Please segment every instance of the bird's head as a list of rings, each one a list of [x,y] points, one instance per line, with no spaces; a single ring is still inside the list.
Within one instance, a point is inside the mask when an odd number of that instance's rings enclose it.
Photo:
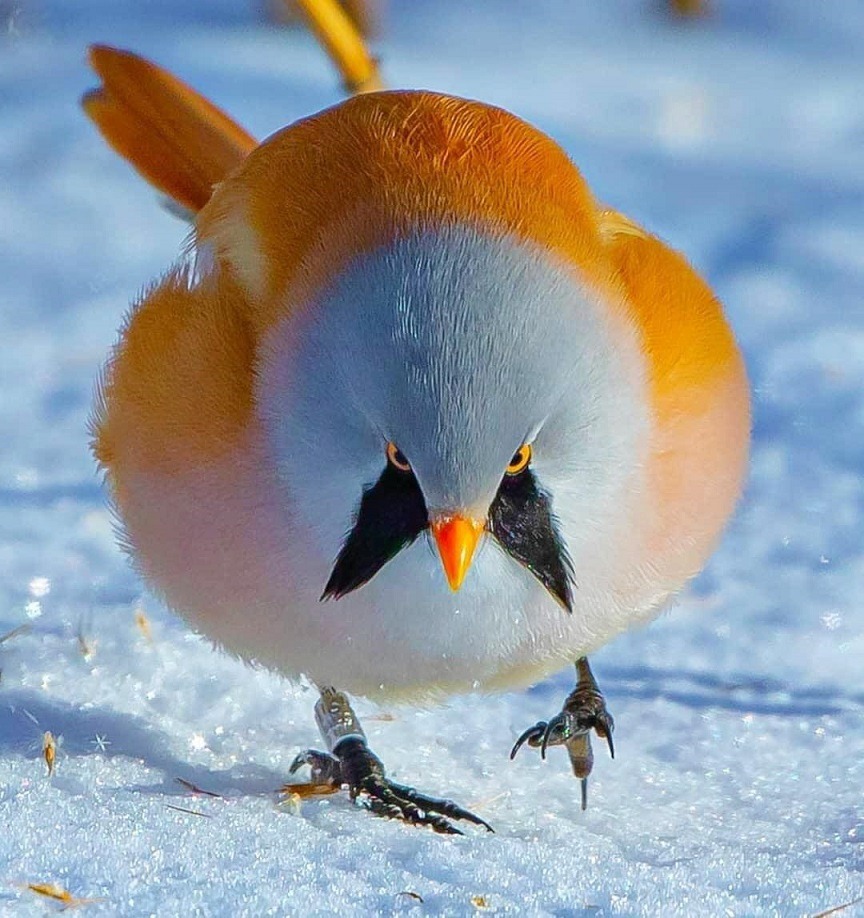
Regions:
[[[456,591],[472,577],[472,558],[489,546],[542,585],[557,605],[571,609],[580,545],[615,515],[619,495],[638,460],[641,422],[635,367],[605,314],[609,311],[572,268],[530,243],[456,224],[444,228],[420,230],[356,257],[270,337],[261,362],[259,400],[279,474],[301,526],[299,530],[329,561],[321,596],[338,599],[363,588],[386,569],[399,568],[400,558],[419,539],[434,548],[427,558],[439,589]]]

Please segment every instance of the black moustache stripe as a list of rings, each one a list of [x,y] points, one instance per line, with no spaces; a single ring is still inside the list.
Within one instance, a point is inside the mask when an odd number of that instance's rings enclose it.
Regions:
[[[338,599],[366,583],[389,561],[404,548],[412,543],[428,525],[428,515],[420,487],[412,473],[399,470],[388,464],[377,482],[364,490],[352,527],[343,544],[322,595],[321,599]]]
[[[320,599],[338,599],[367,583],[384,565],[415,540],[428,526],[428,514],[420,487],[412,473],[399,470],[388,464],[376,483],[364,489],[361,501]],[[505,477],[490,508],[488,527],[491,534],[505,551],[534,575],[556,600],[568,611],[572,611],[573,574],[571,561],[559,533],[548,495],[538,485],[532,471],[527,470],[517,475]]]
[[[572,612],[572,590],[574,583],[572,563],[557,527],[557,521],[552,511],[549,496],[539,488],[535,476],[529,469],[517,475],[505,477],[491,506],[488,525],[492,534],[505,551],[530,571],[568,612]]]

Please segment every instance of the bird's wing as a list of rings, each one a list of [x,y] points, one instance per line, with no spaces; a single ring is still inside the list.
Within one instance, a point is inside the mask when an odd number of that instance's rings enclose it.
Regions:
[[[623,291],[631,326],[638,331],[645,360],[654,427],[645,472],[656,511],[646,516],[647,563],[671,582],[680,582],[698,572],[739,495],[746,472],[749,437],[749,395],[744,364],[721,305],[706,283],[681,255],[628,218],[614,211],[599,211],[599,231]]]
[[[90,47],[89,62],[102,81],[102,85],[86,94],[82,100],[83,108],[113,149],[128,161],[152,185],[188,215],[194,215],[209,201],[214,187],[236,168],[257,144],[256,140],[231,118],[176,77],[140,56],[104,45]]]
[[[709,393],[713,384],[743,371],[740,354],[720,303],[706,283],[681,255],[626,216],[615,211],[601,209],[598,214],[600,234],[618,277],[627,292],[631,318],[641,334],[648,363],[655,409],[662,415],[678,416],[682,410],[682,399],[693,411],[704,407],[693,393],[700,390]]]

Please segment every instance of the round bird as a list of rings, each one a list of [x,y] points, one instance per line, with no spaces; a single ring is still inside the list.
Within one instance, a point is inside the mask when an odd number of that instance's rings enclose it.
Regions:
[[[747,461],[750,407],[744,366],[720,304],[685,259],[627,218],[598,204],[565,152],[540,131],[499,108],[434,93],[405,91],[362,95],[283,129],[256,147],[239,134],[224,140],[237,162],[201,168],[198,183],[158,165],[141,171],[196,215],[191,257],[170,270],[136,304],[105,370],[95,411],[95,445],[133,557],[147,582],[198,629],[235,654],[291,676],[306,676],[322,690],[315,713],[328,751],[301,753],[318,783],[345,784],[375,812],[451,832],[458,818],[486,824],[451,801],[432,798],[391,782],[369,746],[346,695],[427,700],[451,693],[525,686],[575,662],[579,681],[558,715],[527,730],[514,747],[564,744],[583,787],[592,764],[591,731],[612,742],[612,723],[585,657],[627,628],[650,619],[703,565],[738,497]],[[87,106],[101,127],[117,125],[124,90],[108,80]],[[104,77],[122,53],[96,48],[93,61]]]

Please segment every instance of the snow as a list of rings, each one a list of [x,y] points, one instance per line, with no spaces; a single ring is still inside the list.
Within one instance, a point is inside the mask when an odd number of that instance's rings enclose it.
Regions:
[[[864,574],[864,305],[864,7],[807,0],[715,0],[713,18],[701,24],[670,25],[652,0],[581,4],[561,0],[392,3],[380,50],[390,85],[429,87],[502,104],[548,131],[566,146],[602,199],[651,226],[692,258],[723,297],[746,354],[754,391],[754,449],[750,481],[739,511],[709,567],[670,613],[597,653],[593,666],[617,721],[615,762],[599,750],[586,814],[560,749],[544,763],[529,749],[511,763],[506,754],[521,729],[556,712],[571,686],[570,672],[518,695],[459,698],[434,711],[357,705],[371,741],[393,776],[473,807],[497,829],[453,839],[370,817],[340,796],[279,806],[275,795],[297,750],[317,744],[312,691],[221,655],[147,595],[117,546],[87,444],[86,419],[94,380],[129,300],[173,259],[186,231],[95,136],[76,104],[93,81],[83,64],[86,43],[103,40],[153,56],[202,89],[261,136],[339,99],[338,80],[308,34],[267,27],[256,3],[233,0],[18,0],[0,5],[0,407],[0,636],[26,622],[31,629],[0,644],[0,914],[41,915],[52,906],[23,886],[54,882],[90,902],[88,915],[530,914],[535,915],[806,915],[864,896],[864,616],[860,595]],[[44,731],[61,738],[53,778],[41,758]],[[178,777],[221,796],[192,795]],[[150,638],[135,621],[142,609],[150,622]]]

